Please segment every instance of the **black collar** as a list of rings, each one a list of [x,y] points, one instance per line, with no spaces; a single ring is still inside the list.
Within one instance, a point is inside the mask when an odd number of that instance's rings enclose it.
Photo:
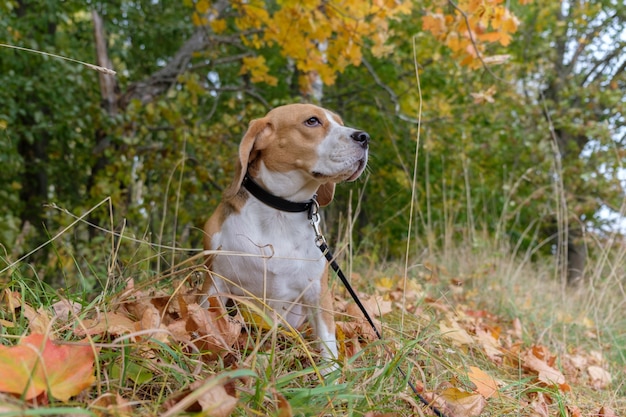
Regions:
[[[242,183],[243,187],[247,189],[252,195],[265,204],[280,211],[291,212],[309,212],[309,215],[317,204],[315,198],[305,202],[293,202],[271,194],[259,185],[246,173]]]

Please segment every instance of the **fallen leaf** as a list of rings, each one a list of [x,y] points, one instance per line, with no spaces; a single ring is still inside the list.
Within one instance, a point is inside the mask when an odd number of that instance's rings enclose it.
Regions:
[[[91,385],[95,380],[94,371],[94,355],[91,346],[83,346],[59,344],[52,341],[46,336],[39,334],[32,334],[21,339],[18,345],[10,347],[0,346],[0,375],[4,375],[0,380],[0,391],[21,395],[28,400],[48,391],[52,397],[65,402]]]
[[[566,408],[568,417],[583,417],[583,415],[579,408],[577,406],[571,405],[567,405]]]
[[[480,394],[487,400],[498,392],[498,388],[495,379],[485,372],[478,368],[470,365],[470,372],[468,372],[468,377],[472,383],[476,386],[476,391]]]
[[[107,393],[99,397],[91,403],[90,409],[95,412],[99,416],[107,416],[124,417],[133,415],[133,409],[129,402],[122,397],[119,393],[115,394]]]
[[[72,301],[66,299],[62,299],[51,305],[54,313],[53,317],[60,321],[65,322],[72,318],[80,312],[83,306],[80,303]]]
[[[478,328],[476,331],[476,339],[483,349],[485,353],[494,363],[498,364],[502,364],[502,359],[503,353],[500,349],[500,344],[496,338],[489,331]]]
[[[611,408],[603,406],[600,409],[596,415],[593,416],[595,417],[618,417],[617,415]]]
[[[441,413],[450,417],[473,417],[480,416],[486,405],[486,400],[482,395],[465,391],[455,387],[449,387],[439,393],[424,393],[423,396],[430,403]]]
[[[114,312],[101,313],[97,318],[91,319],[86,319],[79,323],[74,331],[75,334],[80,337],[87,335],[98,335],[103,334],[120,335],[132,333],[138,330],[136,322],[127,317],[126,315]]]
[[[592,365],[587,368],[587,372],[591,379],[591,383],[594,388],[598,389],[602,389],[607,388],[610,384],[612,380],[611,374],[600,366]]]
[[[15,310],[20,309],[22,314],[29,322],[29,329],[31,333],[46,333],[50,325],[50,318],[48,313],[43,307],[36,310],[31,306],[23,302],[20,293],[12,291],[5,287],[2,299],[3,304],[6,304],[11,314],[14,314]]]
[[[473,343],[472,337],[455,321],[450,321],[447,324],[442,321],[439,325],[440,330],[443,336],[451,340],[455,344],[459,346],[469,345]]]
[[[381,296],[374,296],[362,301],[362,303],[371,317],[380,317],[391,312],[392,310],[392,302],[384,300]]]
[[[26,401],[36,397],[46,388],[41,386],[40,375],[34,370],[39,359],[37,351],[23,344],[19,344],[12,347],[0,346],[0,376],[0,392],[22,395]]]
[[[537,392],[535,397],[530,405],[531,409],[531,417],[550,417],[548,406],[546,399],[543,393]]]
[[[223,379],[219,374],[215,377],[205,381],[197,381],[191,384],[188,389],[176,395],[168,400],[165,405],[167,412],[163,415],[170,416],[179,416],[181,411],[185,411],[195,413],[203,411],[202,415],[213,417],[229,417],[234,410],[238,401],[235,386],[235,381]]]
[[[189,304],[187,307],[189,314],[186,320],[186,330],[191,334],[191,339],[200,350],[209,352],[212,354],[220,354],[228,352],[238,339],[243,326],[241,316],[231,317],[222,306],[217,298],[213,297],[208,300],[210,307],[207,309],[202,307],[197,304]]]
[[[29,321],[29,329],[30,333],[34,333],[43,334],[47,333],[51,322],[48,311],[42,307],[36,310],[32,307],[27,304],[22,304],[22,313]]]
[[[47,379],[47,384],[53,397],[66,402],[71,397],[79,393],[90,386],[95,381],[94,370],[94,352],[91,346],[65,345],[61,345],[47,339],[42,353],[44,373],[44,378]]]
[[[522,363],[525,368],[537,374],[540,381],[548,385],[560,385],[565,384],[565,376],[558,370],[549,365],[545,360],[537,356],[538,354],[543,357],[545,357],[545,351],[532,348],[525,353],[522,357]]]

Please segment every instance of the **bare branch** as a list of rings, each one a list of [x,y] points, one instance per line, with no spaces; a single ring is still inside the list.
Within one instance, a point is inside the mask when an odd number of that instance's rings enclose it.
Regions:
[[[132,84],[125,93],[119,98],[119,107],[124,108],[134,99],[138,99],[143,103],[147,103],[152,101],[170,88],[176,81],[177,77],[185,71],[194,53],[203,50],[208,46],[212,39],[207,31],[207,27],[197,28],[192,35],[181,47],[167,64],[162,68],[143,80]],[[229,0],[218,0],[213,6],[213,10],[208,20],[212,20],[220,16],[229,5]]]

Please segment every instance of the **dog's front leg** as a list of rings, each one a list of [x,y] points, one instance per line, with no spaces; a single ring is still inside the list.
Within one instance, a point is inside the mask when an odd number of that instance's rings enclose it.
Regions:
[[[334,318],[332,297],[328,285],[328,270],[326,268],[321,280],[321,289],[319,303],[311,306],[310,316],[314,332],[319,342],[322,356],[324,361],[322,372],[325,375],[337,369],[338,369],[338,352],[335,332],[336,328]]]

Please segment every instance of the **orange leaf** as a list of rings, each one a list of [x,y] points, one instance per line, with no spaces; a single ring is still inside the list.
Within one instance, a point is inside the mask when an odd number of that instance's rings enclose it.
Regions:
[[[21,339],[18,345],[11,347],[0,346],[0,374],[4,376],[0,381],[0,391],[16,394],[23,394],[26,400],[31,399],[49,390],[52,396],[64,402],[92,384],[96,380],[93,374],[94,356],[91,346],[58,345],[42,334],[32,334]]]
[[[94,353],[91,346],[59,345],[48,340],[46,340],[43,353],[43,360],[45,372],[45,376],[52,396],[62,401],[68,401],[70,397],[76,395],[88,387],[95,381],[94,370]]]
[[[35,368],[39,359],[37,351],[27,346],[21,344],[13,347],[0,346],[0,375],[3,375],[0,379],[0,392],[4,392],[21,395],[27,400],[37,397],[44,389],[40,385]]]
[[[498,392],[498,388],[495,379],[480,369],[476,367],[470,366],[470,372],[468,372],[468,377],[473,384],[476,385],[476,391],[480,394],[486,399],[488,399]]]

